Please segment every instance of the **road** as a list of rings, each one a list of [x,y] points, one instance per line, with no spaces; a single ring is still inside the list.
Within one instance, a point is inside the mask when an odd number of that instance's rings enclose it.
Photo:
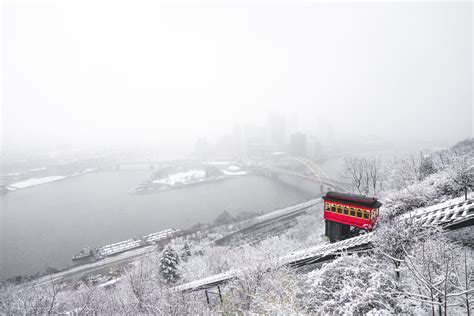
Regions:
[[[136,249],[112,256],[90,263],[71,268],[60,272],[42,277],[32,282],[22,285],[26,288],[45,285],[51,282],[60,282],[75,281],[72,283],[75,283],[85,275],[95,271],[116,265],[129,262],[135,259],[142,258],[151,255],[156,252],[156,246],[147,246]]]

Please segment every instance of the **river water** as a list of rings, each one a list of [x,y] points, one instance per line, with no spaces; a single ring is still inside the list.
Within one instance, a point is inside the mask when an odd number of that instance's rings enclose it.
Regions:
[[[280,182],[259,176],[250,175],[176,190],[144,195],[131,195],[126,192],[149,176],[149,172],[142,170],[123,170],[125,171],[91,173],[72,178],[9,193],[0,197],[1,206],[0,215],[0,280],[19,275],[29,275],[44,271],[46,267],[65,268],[72,264],[71,256],[86,245],[94,247],[137,237],[169,228],[187,228],[199,222],[204,223],[212,222],[224,209],[236,214],[243,211],[257,211],[266,212],[307,200],[312,196]]]

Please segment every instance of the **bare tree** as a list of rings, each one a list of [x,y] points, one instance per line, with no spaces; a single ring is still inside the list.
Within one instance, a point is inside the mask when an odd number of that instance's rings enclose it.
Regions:
[[[8,286],[4,286],[2,296],[0,297],[2,301],[1,306],[0,313],[13,314],[52,314],[59,313],[63,305],[59,298],[60,288],[58,284],[51,281],[44,285],[39,286],[35,285],[30,285],[16,286],[12,285]]]
[[[404,293],[405,297],[413,301],[419,302],[430,306],[433,315],[448,315],[448,309],[454,314],[459,313],[459,308],[465,307],[469,309],[469,301],[474,291],[471,287],[472,277],[472,271],[467,270],[468,258],[464,263],[460,248],[445,240],[438,235],[436,239],[429,239],[419,244],[411,251],[405,250],[404,265],[408,271],[408,283],[412,285],[411,288],[405,289]],[[464,299],[464,304],[459,304],[459,301]],[[472,263],[472,257],[468,260]]]
[[[370,178],[371,183],[374,196],[377,196],[377,185],[381,176],[380,170],[381,168],[381,163],[380,159],[376,158],[374,158],[369,161],[368,167],[368,171]]]
[[[359,193],[362,193],[362,189],[364,174],[364,170],[362,162],[360,158],[354,157],[346,157],[344,161],[345,163],[346,176],[351,182],[351,183]]]
[[[375,158],[357,157],[346,157],[345,162],[346,177],[350,181],[352,185],[359,193],[368,195],[372,193],[373,195],[377,195],[377,185],[381,176],[380,172],[381,166],[380,168],[381,163],[379,159]]]
[[[465,200],[467,200],[467,196],[468,190],[474,188],[474,170],[473,159],[468,156],[458,156],[453,159],[451,172],[453,176],[452,177],[454,182],[461,187],[464,192]]]

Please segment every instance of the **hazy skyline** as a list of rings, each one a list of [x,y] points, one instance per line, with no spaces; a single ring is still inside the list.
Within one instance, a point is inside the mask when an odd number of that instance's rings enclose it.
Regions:
[[[200,137],[214,137],[231,132],[235,123],[264,123],[268,113],[280,113],[288,117],[297,114],[300,130],[316,133],[330,124],[338,139],[375,137],[394,142],[409,140],[451,142],[472,136],[472,3],[353,3],[219,4],[94,1],[31,3],[7,2],[3,4],[2,23],[2,121],[3,142],[6,147],[45,144],[66,144],[74,146],[106,144],[152,144],[181,146],[187,150]]]

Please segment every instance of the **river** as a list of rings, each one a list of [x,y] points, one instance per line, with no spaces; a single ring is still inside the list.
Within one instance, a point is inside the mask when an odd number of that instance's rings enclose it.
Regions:
[[[195,224],[212,222],[224,210],[228,210],[234,214],[244,211],[257,211],[266,212],[307,200],[313,196],[274,180],[253,175],[232,178],[227,180],[204,184],[176,190],[144,195],[131,195],[126,192],[149,176],[149,172],[142,170],[125,170],[113,172],[97,172],[12,192],[0,197],[1,206],[0,215],[0,280],[19,275],[30,275],[44,271],[46,267],[65,268],[72,265],[71,255],[86,246],[99,246],[132,238],[170,228],[187,228]]]

